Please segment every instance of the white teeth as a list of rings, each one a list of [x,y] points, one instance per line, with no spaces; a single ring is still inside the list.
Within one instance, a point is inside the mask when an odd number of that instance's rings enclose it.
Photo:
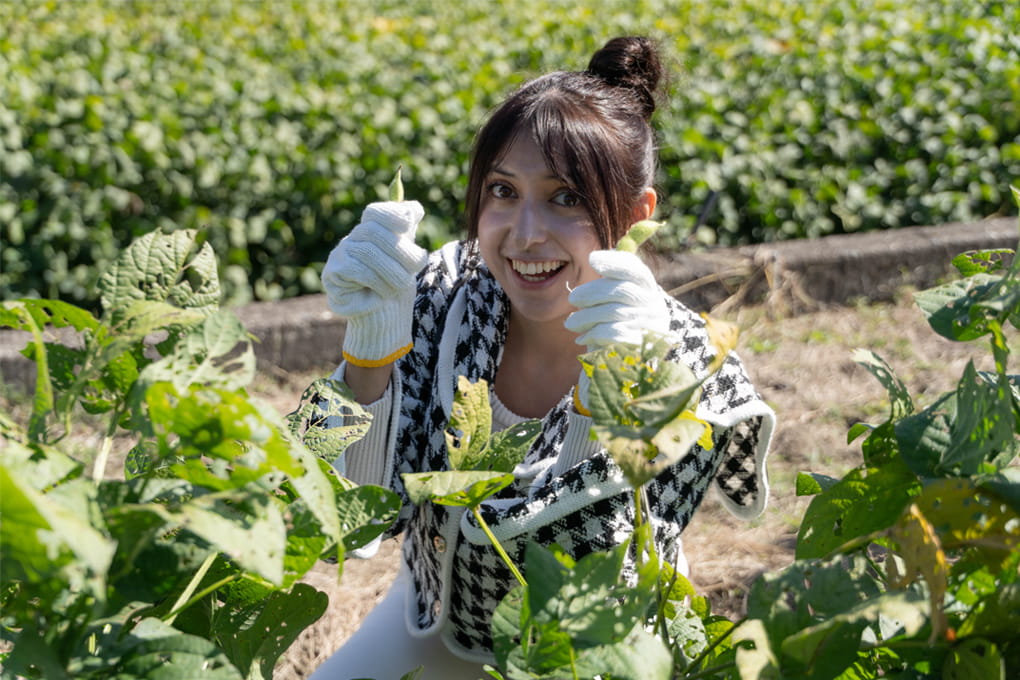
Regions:
[[[523,275],[532,276],[557,270],[564,265],[563,261],[528,262],[517,260],[512,260],[511,262],[514,270]]]

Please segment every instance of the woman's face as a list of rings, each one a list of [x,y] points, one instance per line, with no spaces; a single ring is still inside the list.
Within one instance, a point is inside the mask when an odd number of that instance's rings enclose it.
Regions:
[[[588,262],[589,254],[600,247],[592,221],[581,199],[559,178],[552,174],[539,148],[527,134],[515,140],[500,161],[490,170],[485,181],[478,219],[478,242],[484,261],[509,298],[512,310],[519,320],[538,322],[563,321],[573,310],[567,299],[571,289],[598,277]]]

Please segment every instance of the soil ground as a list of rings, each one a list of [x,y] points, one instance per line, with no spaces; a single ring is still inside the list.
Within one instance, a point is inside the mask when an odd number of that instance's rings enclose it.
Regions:
[[[697,591],[709,598],[713,611],[735,619],[743,614],[746,590],[760,573],[781,568],[792,561],[800,519],[810,499],[795,496],[794,481],[799,470],[840,476],[860,462],[860,441],[847,443],[847,430],[857,422],[883,423],[889,411],[885,388],[852,358],[857,348],[872,350],[888,362],[921,408],[955,386],[969,358],[980,365],[988,350],[984,345],[955,343],[935,335],[913,302],[911,291],[903,290],[894,303],[834,307],[783,318],[767,305],[743,307],[721,317],[742,328],[738,352],[763,397],[775,409],[778,419],[768,463],[771,488],[770,502],[763,516],[749,523],[736,519],[711,497],[699,510],[683,538]],[[385,593],[397,570],[399,543],[391,539],[372,560],[348,560],[338,582],[334,568],[317,568],[306,580],[331,595],[331,607],[318,623],[305,631],[277,666],[276,680],[294,680],[305,677],[348,637],[361,619]],[[260,386],[286,409],[288,396],[298,394],[314,375],[279,375]]]

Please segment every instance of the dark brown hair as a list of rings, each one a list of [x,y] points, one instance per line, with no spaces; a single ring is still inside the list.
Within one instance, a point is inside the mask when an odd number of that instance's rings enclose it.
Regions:
[[[530,134],[540,148],[549,168],[583,199],[603,248],[612,247],[629,229],[633,207],[646,188],[653,185],[656,161],[655,139],[650,120],[655,110],[662,68],[657,49],[649,39],[642,37],[615,37],[593,55],[586,71],[550,73],[528,82],[510,96],[492,114],[477,135],[473,149],[466,201],[468,236],[475,239],[486,177],[519,135]]]

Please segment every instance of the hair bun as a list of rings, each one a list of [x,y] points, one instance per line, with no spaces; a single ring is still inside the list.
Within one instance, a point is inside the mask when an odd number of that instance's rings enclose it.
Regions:
[[[613,38],[594,54],[589,63],[587,71],[614,86],[627,88],[634,91],[641,106],[641,113],[646,119],[650,119],[656,108],[656,94],[662,74],[662,67],[658,52],[652,41],[644,36]]]

